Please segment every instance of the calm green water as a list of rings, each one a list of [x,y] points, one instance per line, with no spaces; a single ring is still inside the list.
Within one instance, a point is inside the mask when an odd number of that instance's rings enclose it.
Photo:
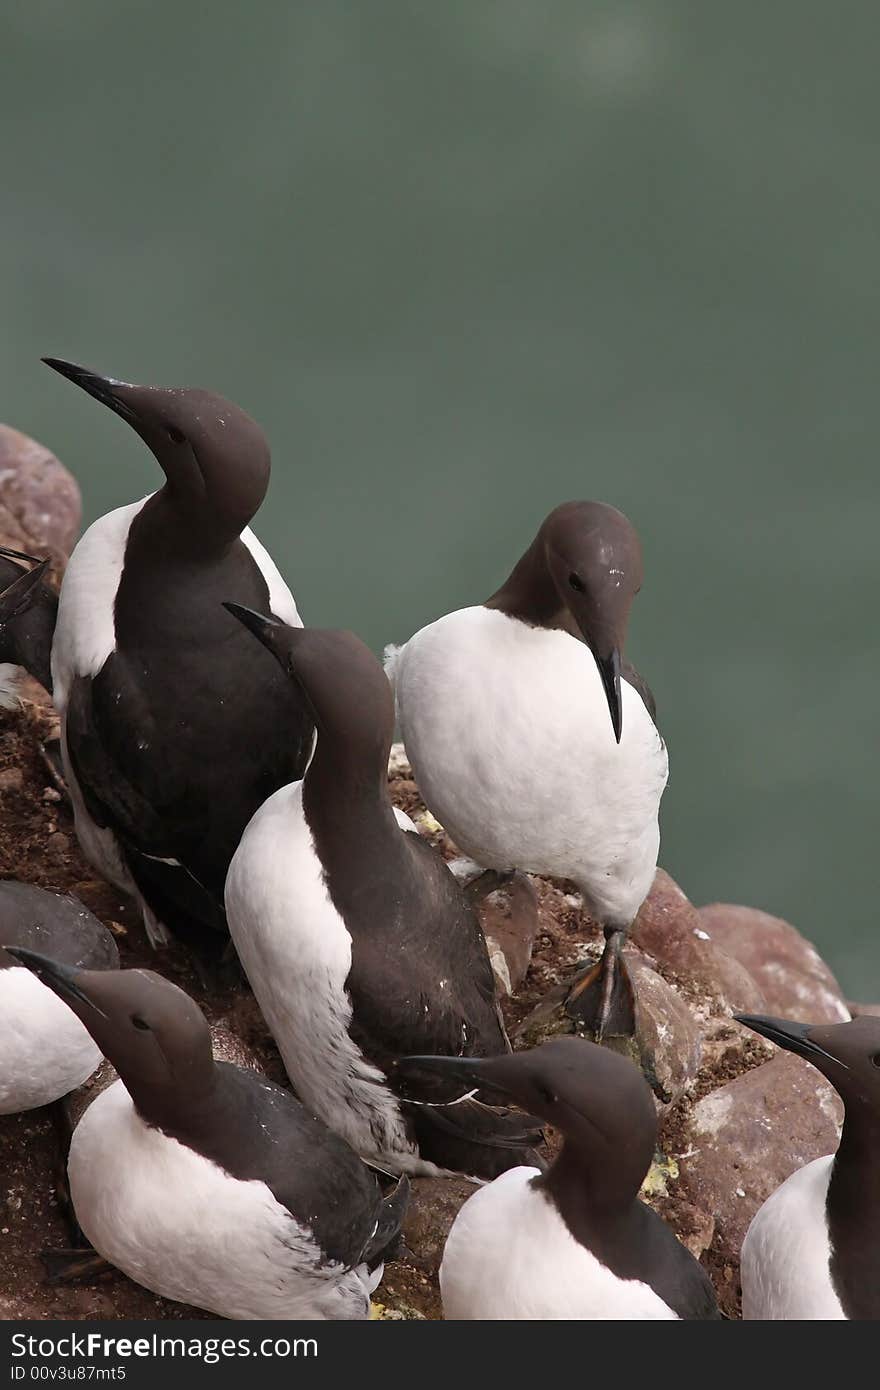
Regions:
[[[452,0],[195,3],[184,0],[4,0],[0,23],[0,417],[46,440],[78,475],[88,519],[155,486],[156,467],[125,426],[37,363],[42,353],[69,357],[134,380],[208,385],[236,399],[263,422],[274,444],[274,484],[257,528],[283,567],[309,622],[353,626],[376,647],[493,590],[552,505],[571,496],[603,497],[628,511],[642,532],[648,569],[629,649],[656,689],[673,772],[664,807],[663,861],[697,902],[727,897],[783,913],[816,939],[853,995],[880,999],[877,910],[880,633],[876,632],[880,320],[879,9],[874,0],[738,0],[736,6],[695,0]]]

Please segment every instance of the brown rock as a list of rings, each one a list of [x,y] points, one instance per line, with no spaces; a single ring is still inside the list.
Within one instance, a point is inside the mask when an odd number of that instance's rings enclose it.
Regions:
[[[764,1012],[818,1024],[845,1021],[851,1016],[835,977],[810,943],[790,923],[757,909],[727,904],[712,904],[698,909],[700,923],[715,945],[742,964],[757,983],[764,998]]]
[[[539,927],[538,897],[531,880],[523,874],[517,873],[509,884],[484,898],[478,905],[478,913],[484,932],[499,992],[508,997],[517,990],[527,973]]]
[[[436,1274],[439,1268],[449,1231],[463,1203],[478,1190],[474,1183],[463,1177],[444,1178],[417,1178],[412,1180],[410,1200],[403,1228],[404,1241],[412,1256],[412,1265],[427,1273]]]
[[[24,786],[24,775],[23,770],[19,767],[12,766],[0,770],[0,795],[10,791],[14,792],[21,791]]]
[[[81,503],[78,485],[68,471],[47,448],[9,426],[0,424],[0,544],[42,557],[51,554],[59,573],[62,569],[77,538],[81,515]]]
[[[701,1058],[701,1028],[697,1017],[677,991],[652,969],[643,956],[630,948],[625,948],[625,959],[634,993],[637,1053],[632,1059],[640,1063],[655,1092],[662,1101],[670,1104],[681,1095],[698,1072]]]
[[[679,1193],[702,1211],[715,1213],[714,1256],[738,1263],[743,1237],[756,1211],[790,1174],[805,1164],[836,1149],[843,1110],[839,1097],[822,1075],[802,1059],[788,1053],[782,1053],[707,1095],[693,1108],[686,1129],[687,1146],[681,1155]]]
[[[48,836],[46,843],[46,857],[56,863],[62,862],[70,849],[70,839],[64,832],[56,831]]]
[[[673,879],[663,869],[658,869],[651,890],[630,931],[630,940],[665,969],[684,981],[688,981],[710,996],[728,1012],[760,1011],[764,1003],[760,989],[744,966],[710,941],[697,910]]]

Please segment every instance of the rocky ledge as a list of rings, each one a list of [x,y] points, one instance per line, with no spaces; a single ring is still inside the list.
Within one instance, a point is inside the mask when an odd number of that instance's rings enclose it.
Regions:
[[[834,1149],[842,1115],[836,1094],[808,1063],[774,1048],[734,1022],[734,1011],[765,1012],[816,1022],[846,1019],[850,1011],[832,974],[808,941],[791,925],[756,909],[724,904],[696,908],[673,880],[660,869],[625,950],[637,993],[640,1038],[658,1096],[659,1146],[643,1194],[708,1269],[727,1317],[739,1316],[739,1251],[748,1223],[766,1197],[799,1166]],[[216,1043],[283,1084],[283,1068],[245,983],[231,984],[207,997],[184,954],[174,948],[153,954],[132,906],[98,879],[80,854],[68,807],[50,777],[39,746],[56,731],[49,699],[30,682],[15,709],[0,711],[0,874],[76,895],[115,933],[123,965],[158,968],[199,999],[214,1028]],[[39,1251],[68,1243],[58,1179],[59,1143],[52,1114],[39,1111],[0,1120],[0,1318],[205,1318],[202,1312],[164,1301],[113,1272],[94,1285],[52,1286],[45,1281]],[[534,1008],[584,960],[598,958],[602,935],[571,886],[517,876],[509,890],[489,896],[481,909],[508,1027],[520,1045],[531,1040]],[[38,445],[0,426],[0,543],[53,556],[61,568],[78,525],[78,492],[67,471]],[[448,1228],[473,1187],[465,1180],[418,1179],[414,1184],[402,1258],[389,1266],[377,1297],[385,1318],[439,1318],[437,1271]],[[388,774],[393,799],[451,862],[457,851],[423,805],[401,748],[394,749]]]

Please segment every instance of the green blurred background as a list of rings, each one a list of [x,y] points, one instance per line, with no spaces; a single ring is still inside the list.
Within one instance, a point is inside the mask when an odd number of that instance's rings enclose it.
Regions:
[[[237,400],[265,425],[274,446],[273,488],[256,527],[287,574],[308,622],[352,626],[378,648],[494,590],[552,505],[573,495],[611,500],[630,514],[643,535],[647,571],[629,649],[654,686],[672,758],[661,859],[697,902],[731,898],[786,915],[819,943],[851,996],[880,999],[875,710],[880,692],[880,640],[873,617],[878,585],[877,373],[880,90],[877,1],[706,0],[338,0],[183,3],[179,0],[4,0],[0,23],[0,417],[49,443],[80,479],[87,520],[154,487],[158,471],[139,441],[118,421],[37,363],[41,353],[68,357],[132,380],[209,386]]]

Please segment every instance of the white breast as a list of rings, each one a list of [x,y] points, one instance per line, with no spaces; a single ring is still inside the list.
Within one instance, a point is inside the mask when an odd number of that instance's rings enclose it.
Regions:
[[[146,1124],[139,1117],[122,1082],[117,1080],[90,1105],[73,1135],[68,1168],[73,1204],[80,1226],[97,1251],[131,1278],[164,1297],[193,1304],[232,1319],[362,1318],[368,1316],[370,1277],[364,1267],[346,1272],[341,1264],[323,1265],[321,1252],[310,1234],[276,1200],[264,1182],[235,1180],[217,1165]]]
[[[66,1004],[24,967],[14,967],[0,970],[0,1114],[16,1113],[52,1103],[84,1083],[101,1062],[101,1053],[87,1031]]]
[[[659,845],[658,811],[668,772],[666,749],[637,691],[622,681],[623,733],[620,745],[615,742],[607,702],[595,662],[587,646],[565,633],[530,627],[495,610],[475,607],[452,613],[421,631],[389,659],[401,731],[409,759],[426,802],[462,850],[483,865],[503,870],[515,868],[576,881],[599,918],[609,926],[629,926],[653,881]]]
[[[765,1202],[751,1222],[742,1247],[741,1272],[744,1320],[840,1320],[846,1318],[830,1278],[829,1263],[831,1254],[827,1223],[826,1200],[834,1156],[818,1158],[792,1174]]]
[[[521,1167],[512,1169],[470,1197],[461,1209],[450,1231],[439,1274],[445,1318],[455,1320],[671,1320],[678,1316],[645,1282],[619,1279],[574,1239],[552,1203],[531,1185],[539,1170]]]
[[[364,1157],[371,1157],[395,1171],[437,1171],[421,1161],[405,1130],[396,1099],[385,1083],[383,1074],[365,1059],[348,1034],[353,1008],[345,985],[351,968],[351,938],[327,891],[321,867],[302,808],[302,782],[279,789],[255,813],[234,856],[226,879],[225,902],[229,928],[240,960],[296,1090],[303,1102]]]

